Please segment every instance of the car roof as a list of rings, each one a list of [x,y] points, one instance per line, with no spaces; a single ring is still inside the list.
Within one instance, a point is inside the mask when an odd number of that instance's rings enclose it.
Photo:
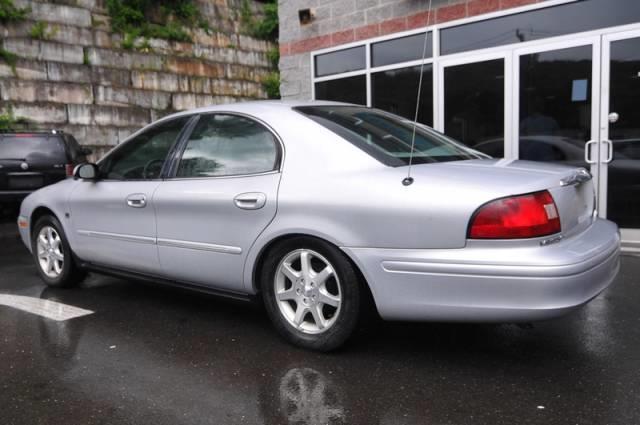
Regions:
[[[221,111],[245,113],[251,115],[257,115],[268,109],[284,109],[289,110],[296,107],[309,106],[365,106],[346,103],[329,101],[317,101],[285,100],[259,100],[225,104],[214,105],[187,110],[175,113],[165,117],[155,122],[160,122],[166,120],[188,115]]]

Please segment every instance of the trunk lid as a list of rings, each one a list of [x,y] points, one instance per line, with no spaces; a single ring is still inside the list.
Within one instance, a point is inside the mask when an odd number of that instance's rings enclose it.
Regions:
[[[547,163],[504,159],[502,160],[477,160],[461,161],[415,166],[412,173],[418,183],[423,173],[425,180],[433,177],[433,172],[446,174],[449,182],[460,182],[455,186],[461,188],[461,196],[477,199],[480,192],[484,200],[478,207],[484,203],[499,198],[547,190],[551,193],[557,206],[561,224],[561,232],[566,235],[582,231],[592,223],[595,209],[595,189],[590,175],[583,169]]]

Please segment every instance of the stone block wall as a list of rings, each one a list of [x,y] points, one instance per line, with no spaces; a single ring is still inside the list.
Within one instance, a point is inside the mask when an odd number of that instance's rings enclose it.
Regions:
[[[58,0],[51,2],[28,0],[14,0],[15,6],[31,8],[27,21],[0,26],[1,47],[19,56],[14,68],[0,60],[0,111],[12,110],[15,116],[28,118],[30,128],[63,130],[72,134],[84,145],[93,146],[96,158],[144,125],[172,112],[208,105],[267,98],[261,81],[274,69],[266,54],[276,45],[243,35],[239,17],[242,0],[198,0],[197,4],[212,29],[211,35],[199,30],[191,30],[193,43],[174,42],[151,38],[148,51],[126,50],[121,48],[122,36],[111,32],[104,0]],[[31,29],[37,22],[46,22],[45,39],[33,39],[30,35]],[[261,4],[253,1],[251,6],[258,15],[261,11]]]

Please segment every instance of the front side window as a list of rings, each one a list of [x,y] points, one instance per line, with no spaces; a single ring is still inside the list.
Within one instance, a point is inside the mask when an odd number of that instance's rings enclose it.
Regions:
[[[199,177],[209,177],[242,175],[262,173],[276,170],[278,165],[278,154],[277,141],[272,133],[261,124],[251,119],[239,116],[226,114],[213,114],[202,116],[189,138],[179,164],[176,177],[184,178]]]
[[[104,159],[99,165],[101,174],[104,178],[112,180],[146,180],[159,178],[169,152],[173,144],[190,117],[183,117],[161,123],[150,128],[127,142]]]
[[[413,134],[413,123],[409,120],[378,110],[368,108],[351,106],[310,106],[294,108],[299,112],[332,131],[356,146],[384,164],[391,166],[401,166],[409,164]],[[413,164],[419,164],[472,159],[487,158],[487,156],[471,149],[419,123],[415,130],[415,141],[413,153]]]

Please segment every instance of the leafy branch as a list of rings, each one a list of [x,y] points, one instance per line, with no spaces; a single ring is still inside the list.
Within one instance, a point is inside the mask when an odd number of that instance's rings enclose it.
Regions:
[[[6,24],[6,23],[23,21],[31,11],[31,9],[27,7],[25,8],[19,8],[15,6],[12,0],[0,0],[0,23]]]

